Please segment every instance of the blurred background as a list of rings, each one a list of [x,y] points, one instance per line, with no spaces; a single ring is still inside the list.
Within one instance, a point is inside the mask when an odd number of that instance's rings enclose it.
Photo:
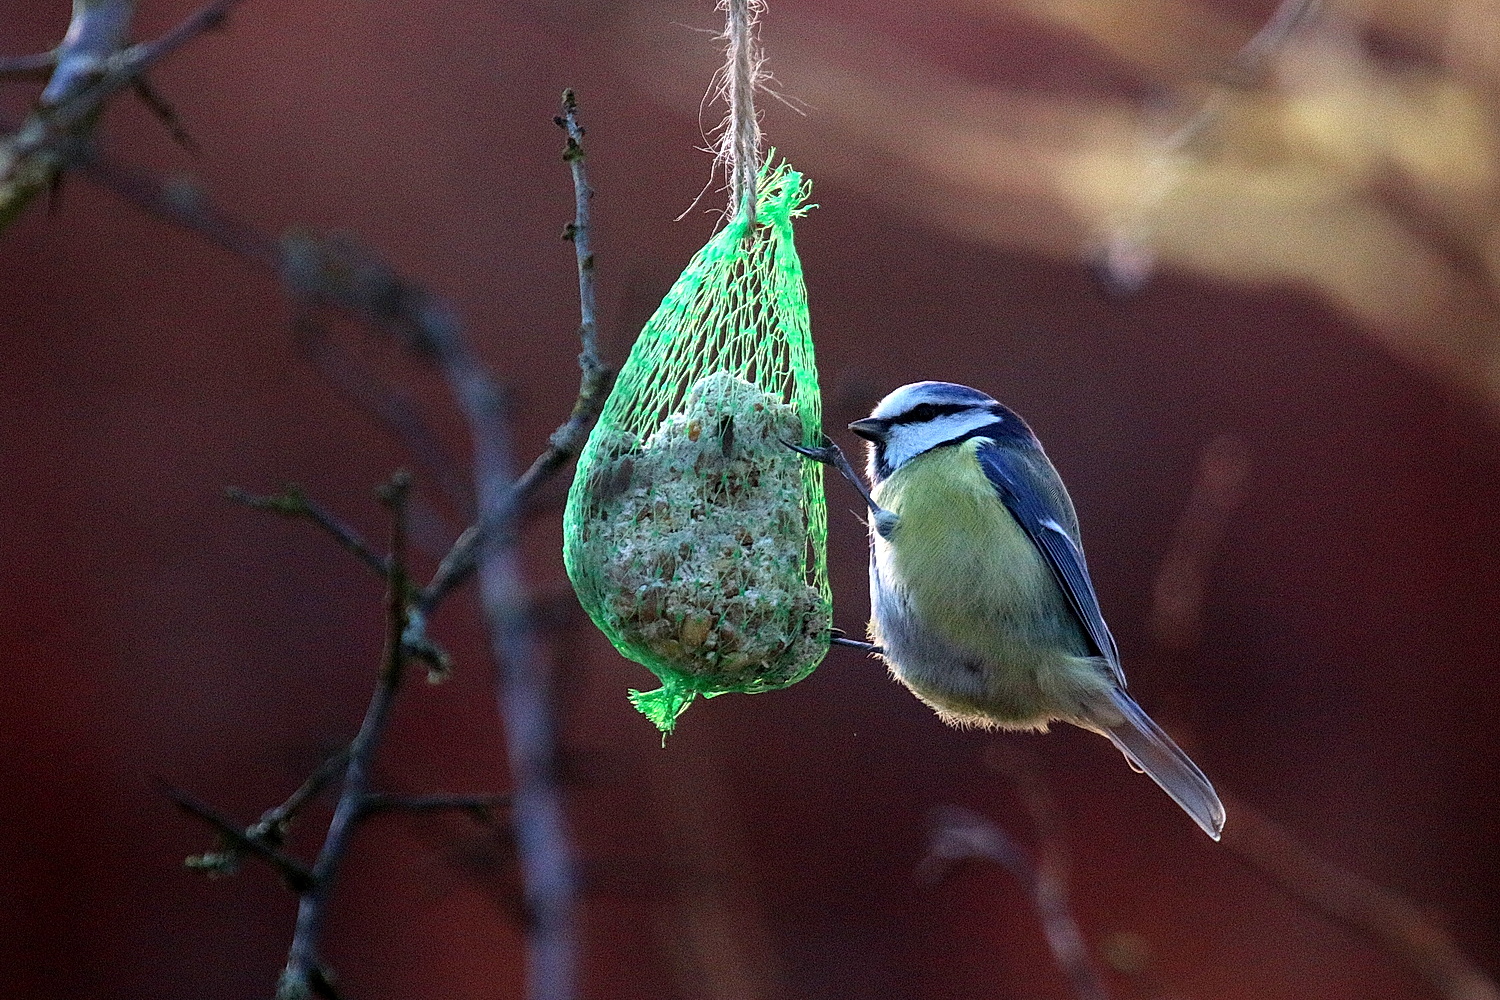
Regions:
[[[569,812],[583,871],[583,995],[590,998],[1048,998],[1073,996],[1019,881],[993,863],[924,868],[934,808],[962,805],[1064,864],[1074,912],[1112,996],[1138,998],[1415,998],[1442,994],[1392,947],[1278,886],[1243,833],[1264,815],[1307,853],[1399,895],[1491,976],[1500,975],[1500,568],[1500,198],[1500,1],[1329,0],[1316,10],[1220,0],[778,0],[761,22],[773,95],[760,96],[766,139],[813,179],[817,208],[798,227],[830,428],[837,430],[897,384],[932,377],[981,387],[1028,417],[1069,485],[1134,694],[1231,798],[1225,844],[1213,844],[1102,739],[1071,729],[1043,737],[952,731],[859,653],[835,649],[811,678],[783,692],[696,704],[666,746],[624,698],[650,676],[615,653],[575,607],[559,560],[562,475],[543,492],[523,553],[556,663]],[[381,584],[313,529],[227,504],[225,485],[267,492],[294,481],[375,538],[385,529],[371,490],[412,455],[290,329],[282,288],[244,263],[75,176],[0,237],[0,528],[7,692],[0,709],[0,980],[12,997],[268,997],[289,943],[295,900],[260,866],[214,881],[181,866],[213,837],[162,797],[159,777],[246,823],[280,800],[358,727],[382,642]],[[577,390],[576,290],[571,248],[557,237],[573,206],[554,116],[563,87],[577,88],[588,132],[604,353],[613,364],[718,218],[705,137],[723,111],[705,100],[721,55],[713,3],[248,3],[151,75],[202,151],[186,153],[138,101],[117,99],[104,120],[105,150],[162,176],[192,176],[224,209],[273,234],[297,225],[348,232],[450,301],[513,398],[521,454],[539,452]],[[523,952],[515,861],[504,836],[460,816],[386,818],[363,828],[335,894],[326,953],[351,998],[518,996]],[[432,626],[458,662],[451,682],[404,693],[376,777],[391,791],[504,791],[509,782],[481,619],[466,589]],[[331,332],[344,353],[430,420],[461,481],[469,442],[433,371],[350,324]],[[857,636],[868,613],[858,497],[837,481],[829,486],[836,621]],[[69,11],[61,1],[0,11],[0,51],[39,52],[60,39]],[[417,540],[424,577],[464,519],[420,465]],[[147,0],[135,35],[154,37],[193,9],[182,0]],[[311,858],[327,811],[297,826],[291,850]],[[18,121],[37,89],[7,84],[5,112]]]

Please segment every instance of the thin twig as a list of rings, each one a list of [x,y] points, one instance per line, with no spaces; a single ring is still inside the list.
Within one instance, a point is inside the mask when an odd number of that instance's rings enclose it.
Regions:
[[[567,134],[564,158],[570,166],[575,190],[575,219],[564,232],[574,245],[578,274],[580,306],[580,388],[569,418],[550,436],[548,446],[491,506],[482,505],[480,518],[457,539],[416,601],[418,607],[428,612],[474,571],[476,551],[490,534],[505,536],[523,506],[541,484],[579,453],[613,386],[615,372],[603,364],[598,353],[594,279],[595,260],[591,243],[590,201],[592,194],[587,178],[584,130],[577,120],[578,107],[573,90],[564,92],[562,113],[554,120]]]
[[[295,931],[277,994],[279,1000],[302,1000],[311,996],[336,997],[328,970],[323,966],[319,954],[329,892],[344,858],[367,795],[373,757],[384,734],[390,709],[402,682],[406,657],[404,638],[408,622],[406,507],[411,478],[399,472],[383,492],[383,499],[391,511],[392,519],[387,597],[387,629],[385,647],[377,682],[359,731],[350,745],[341,791],[322,847],[312,870],[314,883],[300,898]]]
[[[212,244],[273,273],[280,271],[281,252],[278,241],[231,217],[215,206],[202,190],[186,182],[165,182],[143,171],[112,161],[90,147],[74,151],[69,164],[87,179],[157,218],[189,230]]]
[[[366,817],[380,813],[411,812],[419,813],[455,811],[471,813],[476,819],[487,822],[491,820],[494,810],[508,806],[511,801],[510,795],[486,795],[470,796],[435,794],[420,796],[398,796],[386,793],[372,793],[365,796],[362,811]]]
[[[56,50],[28,55],[0,58],[0,79],[13,80],[40,79],[49,76],[57,64],[58,57]]]
[[[133,0],[76,0],[68,34],[57,50],[57,65],[35,108],[16,130],[0,140],[0,229],[16,218],[37,195],[56,186],[64,170],[87,150],[94,127],[109,100],[123,89],[137,85],[150,68],[199,35],[222,22],[230,9],[241,0],[216,0],[155,41],[121,48],[134,10]]]
[[[1290,833],[1251,806],[1225,797],[1237,820],[1225,830],[1223,844],[1287,893],[1380,947],[1421,978],[1444,1000],[1500,1000],[1500,986],[1460,949],[1449,932],[1408,899],[1313,853]]]
[[[259,837],[279,843],[285,838],[287,827],[305,805],[342,772],[348,761],[349,747],[345,746],[331,755],[282,803],[266,811],[254,825],[247,830],[247,834],[253,837]]]
[[[215,829],[221,838],[237,851],[255,856],[269,863],[279,872],[289,888],[300,893],[309,891],[316,882],[316,875],[301,862],[285,854],[263,838],[249,834],[235,823],[186,793],[164,782],[159,782],[162,792],[182,810],[202,820]]]
[[[376,552],[359,534],[328,511],[310,499],[296,486],[288,485],[282,494],[266,496],[252,494],[237,488],[230,487],[224,492],[229,499],[252,509],[272,513],[289,518],[307,520],[319,527],[341,546],[383,579],[389,579],[390,560]]]
[[[179,146],[192,155],[201,155],[202,149],[189,133],[175,107],[142,76],[133,80],[133,91],[140,100],[165,127],[172,138]]]
[[[583,143],[585,131],[578,120],[578,107],[575,92],[570,89],[563,93],[563,114],[554,120],[567,134],[564,157],[570,168],[575,191],[575,219],[565,230],[565,236],[574,244],[579,287],[580,321],[579,333],[582,350],[579,360],[585,374],[602,369],[597,349],[596,303],[593,278],[595,265],[591,241],[590,203],[594,193],[587,180],[586,156]]]
[[[929,876],[940,875],[952,862],[971,857],[985,858],[1006,867],[1028,893],[1055,961],[1067,977],[1076,996],[1083,1000],[1109,1000],[1103,981],[1090,956],[1083,936],[1069,906],[1065,882],[1058,865],[1046,862],[1038,863],[1000,827],[976,813],[960,807],[945,807],[935,811],[927,856],[923,866]]]
[[[1238,52],[1233,62],[1234,68],[1241,77],[1242,83],[1247,84],[1257,81],[1263,76],[1268,59],[1283,47],[1294,31],[1313,18],[1321,5],[1321,0],[1282,0],[1264,26]]]
[[[383,579],[389,579],[390,559],[376,552],[360,535],[322,507],[309,499],[298,487],[289,485],[282,494],[271,496],[252,495],[236,488],[225,490],[228,498],[253,509],[274,513],[285,517],[309,520],[322,529],[344,548]],[[425,663],[429,669],[429,681],[436,683],[446,679],[453,667],[451,656],[431,639],[426,630],[426,615],[414,607],[409,611],[404,640],[406,655]],[[409,578],[406,583],[410,590],[411,584]]]

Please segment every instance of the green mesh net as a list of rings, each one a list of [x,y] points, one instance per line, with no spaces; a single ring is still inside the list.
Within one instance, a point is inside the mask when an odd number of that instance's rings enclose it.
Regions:
[[[663,683],[659,691],[630,691],[631,702],[666,734],[694,696],[779,689],[808,676],[828,650],[831,608],[826,571],[826,515],[821,464],[803,459],[783,442],[815,443],[821,431],[821,409],[801,266],[793,245],[792,219],[804,215],[808,183],[785,163],[760,171],[758,215],[751,233],[742,212],[694,256],[640,334],[578,462],[564,518],[564,557],[568,573],[584,609],[623,655],[649,667]]]

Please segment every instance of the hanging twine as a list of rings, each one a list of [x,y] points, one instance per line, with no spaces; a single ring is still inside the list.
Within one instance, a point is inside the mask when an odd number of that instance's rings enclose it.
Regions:
[[[791,227],[807,210],[808,181],[785,162],[763,164],[753,94],[760,72],[755,20],[764,0],[721,0],[727,15],[725,63],[714,78],[730,109],[717,144],[716,168],[722,162],[730,198],[726,222],[688,264],[639,335],[581,455],[564,514],[564,562],[582,607],[622,654],[648,667],[662,683],[656,691],[631,690],[629,701],[665,735],[695,698],[779,690],[808,676],[826,654],[830,641],[831,600],[826,565],[827,520],[821,465],[806,461],[786,444],[820,440],[821,406],[803,277]]]
[[[718,154],[726,169],[730,183],[730,215],[743,212],[748,223],[747,232],[753,232],[756,218],[757,183],[760,171],[760,129],[754,102],[754,93],[761,71],[761,57],[756,37],[757,19],[764,6],[762,0],[725,0],[721,7],[727,10],[727,49],[725,71],[729,112],[727,128],[721,140]]]

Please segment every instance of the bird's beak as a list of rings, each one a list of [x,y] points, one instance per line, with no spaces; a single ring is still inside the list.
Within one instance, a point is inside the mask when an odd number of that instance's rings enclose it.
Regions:
[[[871,417],[854,421],[848,425],[848,429],[863,438],[872,442],[878,442],[884,439],[889,424],[886,420]]]

